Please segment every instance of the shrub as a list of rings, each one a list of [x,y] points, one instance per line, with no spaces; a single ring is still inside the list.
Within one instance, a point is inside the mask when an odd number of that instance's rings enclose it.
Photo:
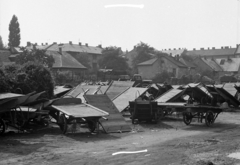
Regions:
[[[3,88],[3,91],[14,92],[18,91],[20,90],[22,94],[26,94],[34,91],[39,92],[46,91],[46,95],[42,95],[46,98],[51,98],[53,95],[54,86],[54,82],[50,71],[46,68],[39,64],[34,63],[32,62],[28,62],[21,66],[17,65],[9,65],[5,66],[2,70],[2,74],[3,80],[0,81],[1,84],[7,83],[7,86]],[[0,90],[1,88],[2,84],[1,86],[0,84]]]

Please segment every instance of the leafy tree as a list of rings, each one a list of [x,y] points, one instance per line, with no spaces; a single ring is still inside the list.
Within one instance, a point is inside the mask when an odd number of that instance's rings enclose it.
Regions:
[[[153,79],[152,79],[154,83],[161,83],[168,82],[169,81],[172,76],[173,78],[173,74],[169,72],[165,71],[162,72],[157,74],[156,74]]]
[[[54,82],[51,73],[48,68],[46,68],[43,66],[39,64],[33,62],[29,62],[22,65],[16,65],[18,64],[12,65],[7,65],[2,68],[0,68],[0,91],[5,92],[19,92],[23,94],[26,94],[34,91],[39,92],[46,91],[46,95],[42,97],[50,98],[53,96],[54,84]]]
[[[117,47],[109,46],[111,47],[107,47],[102,51],[103,57],[103,58],[99,60],[99,64],[100,68],[111,69],[121,71],[128,71],[129,69],[129,67],[125,59],[119,56],[121,51],[121,48]]]
[[[0,49],[4,49],[3,40],[2,42],[2,37],[0,35]]]
[[[34,62],[39,63],[47,67],[51,68],[53,66],[54,62],[55,62],[53,57],[52,55],[48,55],[46,54],[46,50],[42,50],[36,49],[31,50],[31,51],[24,48],[22,48],[23,52],[19,55],[16,58],[15,62],[18,64],[23,64],[31,61]]]
[[[152,56],[150,54],[155,52],[153,47],[152,47],[145,43],[141,42],[135,46],[137,47],[135,48],[138,54],[133,60],[133,72],[136,73],[137,73],[137,65],[142,62],[146,61],[152,58]]]
[[[11,48],[11,46],[14,47],[18,47],[20,44],[20,30],[19,26],[18,19],[14,14],[11,21],[10,20],[9,29],[10,33],[9,34],[9,42],[8,44]]]

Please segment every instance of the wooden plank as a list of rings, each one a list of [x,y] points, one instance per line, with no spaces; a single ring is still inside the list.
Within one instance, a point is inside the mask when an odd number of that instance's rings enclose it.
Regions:
[[[87,91],[87,93],[92,94],[96,91],[97,91],[97,89],[101,86],[97,85],[80,85],[82,84],[79,85],[71,90],[63,96],[65,98],[70,96],[74,98],[78,96],[78,95]]]
[[[121,131],[122,132],[131,131],[131,128],[129,124],[127,124],[122,115],[118,110],[117,108],[109,98],[107,95],[101,94],[103,95],[84,95],[85,98],[89,104],[93,106],[103,110],[109,113],[108,120],[101,120],[101,122],[104,128],[107,132],[117,132]]]
[[[136,87],[132,87],[130,88],[124,92],[119,96],[115,99],[114,98],[113,102],[119,111],[120,112],[121,112],[129,105],[129,101],[133,101],[143,94],[145,92],[149,89],[147,88],[140,88]]]
[[[53,108],[69,116],[72,116],[78,118],[95,117],[101,117],[110,115],[108,113],[101,110],[97,108],[93,108],[93,107],[86,104],[71,104],[67,105],[51,105]]]

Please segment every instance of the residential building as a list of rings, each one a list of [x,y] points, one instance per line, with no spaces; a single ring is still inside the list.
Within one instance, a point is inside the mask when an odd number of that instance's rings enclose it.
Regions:
[[[152,79],[155,75],[164,71],[171,72],[176,78],[180,78],[184,75],[188,75],[192,73],[189,72],[189,67],[188,67],[173,57],[165,54],[164,54],[159,55],[159,56],[149,60],[142,63],[138,64],[138,73],[145,79]]]
[[[34,45],[29,42],[27,44],[27,48],[33,49],[33,45],[34,46],[38,49],[44,49],[48,51],[55,51],[55,52],[59,51],[59,48],[63,49],[62,50],[62,52],[66,52],[73,56],[75,58],[81,63],[82,62],[77,59],[79,59],[78,56],[86,55],[88,59],[89,63],[89,64],[91,67],[92,68],[87,68],[92,71],[96,71],[99,69],[98,62],[98,61],[101,57],[102,53],[102,49],[101,45],[100,45],[96,47],[90,46],[86,43],[84,46],[80,41],[78,44],[73,44],[70,40],[69,43],[61,44],[54,43],[50,45],[46,44],[38,45],[34,44]]]

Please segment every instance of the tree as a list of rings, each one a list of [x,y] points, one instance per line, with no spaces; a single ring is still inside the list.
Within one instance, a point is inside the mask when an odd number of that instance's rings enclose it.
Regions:
[[[4,49],[3,40],[2,42],[2,37],[0,35],[0,49]]]
[[[28,62],[33,62],[38,63],[50,68],[52,67],[55,61],[53,57],[54,56],[48,55],[46,54],[46,50],[41,50],[37,49],[31,50],[31,51],[24,48],[22,48],[23,52],[21,54],[16,57],[15,61],[17,64],[21,64],[21,65]]]
[[[9,29],[10,33],[9,34],[9,44],[8,42],[9,47],[18,47],[20,44],[20,30],[19,26],[18,19],[14,14],[11,21],[10,20]]]
[[[138,55],[133,59],[133,72],[136,73],[137,73],[137,65],[142,62],[146,61],[152,58],[153,57],[149,54],[151,54],[155,52],[154,48],[145,43],[141,42],[135,46],[137,48],[135,48],[137,52]]]
[[[129,69],[129,67],[125,59],[119,56],[121,51],[121,48],[114,46],[106,47],[103,51],[102,50],[103,58],[99,60],[99,64],[100,68],[111,69],[119,71],[128,71]]]

